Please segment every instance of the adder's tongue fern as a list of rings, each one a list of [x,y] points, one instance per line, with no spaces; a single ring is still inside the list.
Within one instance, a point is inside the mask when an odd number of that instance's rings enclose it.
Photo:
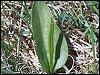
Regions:
[[[62,67],[65,63],[67,59],[68,55],[68,49],[67,44],[65,38],[61,39],[63,38],[60,37],[59,36],[61,32],[59,28],[56,24],[53,17],[51,12],[47,5],[41,1],[35,1],[35,3],[33,3],[32,8],[32,15],[30,16],[32,16],[31,20],[32,24],[31,28],[32,26],[32,31],[33,31],[32,33],[36,43],[37,47],[36,51],[38,56],[39,61],[44,71],[46,71],[48,73],[54,73],[54,71]],[[59,49],[57,48],[58,46],[59,48]],[[61,36],[63,37],[63,35]],[[57,54],[58,53],[60,54]]]

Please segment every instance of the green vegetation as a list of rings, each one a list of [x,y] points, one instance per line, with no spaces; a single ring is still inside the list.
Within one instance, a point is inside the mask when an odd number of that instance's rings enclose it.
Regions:
[[[98,61],[99,53],[99,24],[99,2],[97,1],[35,1],[37,2],[31,1],[1,1],[1,74],[36,74],[57,73],[61,73],[63,74],[68,73],[73,74],[71,73],[78,74],[99,74],[99,59]],[[69,63],[66,67],[66,63],[68,62],[69,55],[73,60],[72,63],[77,63],[75,64],[71,64],[71,68],[68,67]],[[70,52],[70,49],[75,51],[76,51],[78,57],[74,57],[74,54],[71,55],[69,54],[74,52]],[[70,40],[71,44],[68,44]],[[73,45],[73,49],[72,49],[72,45]],[[79,68],[79,69],[76,68],[80,67]]]

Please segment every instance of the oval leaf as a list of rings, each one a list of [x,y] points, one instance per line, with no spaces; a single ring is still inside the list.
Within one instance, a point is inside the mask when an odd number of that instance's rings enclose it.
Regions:
[[[56,46],[55,59],[55,66],[54,71],[60,68],[65,64],[68,57],[68,48],[67,43],[65,37],[64,38],[62,31],[59,35],[59,38]]]
[[[41,1],[36,1],[32,6],[32,27],[33,31],[32,29],[33,33],[33,36],[35,40],[37,46],[37,50],[36,50],[38,57],[39,61],[41,64],[44,70],[48,73],[49,73],[49,60],[48,62],[49,56],[49,44],[48,40],[49,42],[48,38],[50,26],[51,20],[51,15],[52,15],[50,10],[47,6],[46,4],[45,4]]]

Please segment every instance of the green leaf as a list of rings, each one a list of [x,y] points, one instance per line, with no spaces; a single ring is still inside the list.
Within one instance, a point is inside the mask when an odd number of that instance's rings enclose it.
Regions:
[[[54,68],[55,70],[63,66],[65,63],[67,59],[68,55],[68,49],[67,44],[65,38],[62,38],[64,39],[59,38],[59,35],[61,32],[60,28],[57,26],[53,18],[53,16],[50,10],[46,4],[41,1],[36,1],[32,6],[32,30],[33,38],[35,41],[37,46],[37,50],[36,51],[38,56],[39,62],[40,62],[42,67],[44,70],[45,71],[48,73],[54,73]],[[57,43],[59,44],[61,48],[59,50],[59,46],[56,47]],[[61,43],[58,42],[59,39],[61,39]],[[59,54],[60,52],[59,56],[56,56],[58,52]],[[60,35],[63,37],[65,37],[62,34]]]
[[[49,35],[48,37],[49,33],[50,26],[51,20],[51,14],[52,16],[51,12],[47,6],[47,5],[40,1],[36,1],[32,6],[32,26],[33,36],[35,40],[37,47],[37,51],[36,49],[39,61],[41,64],[44,70],[48,73],[49,73],[49,58],[50,60],[49,55],[50,57],[49,52],[49,41],[48,43],[49,40],[48,39]]]
[[[15,72],[4,69],[1,69],[1,73],[6,74],[19,74],[21,72]]]
[[[96,58],[96,54],[95,47],[95,43],[97,39],[93,31],[93,28],[90,22],[86,21],[88,26],[89,31],[90,33],[89,34],[89,38],[92,45],[92,49],[94,58]]]
[[[91,4],[93,9],[91,9],[97,13],[97,15],[99,15],[99,11],[96,7],[94,2],[92,1],[90,1],[90,5]]]
[[[65,64],[68,57],[68,48],[66,40],[64,36],[63,37],[63,33],[60,33],[59,37],[56,48],[56,53],[55,51],[56,55],[55,53],[56,58],[55,59],[56,63],[55,61],[56,64],[54,70],[54,71],[60,68]]]
[[[90,40],[92,44],[93,55],[95,59],[96,58],[96,54],[95,51],[96,53],[95,48],[95,38],[94,34],[93,29],[94,28],[90,27]]]

